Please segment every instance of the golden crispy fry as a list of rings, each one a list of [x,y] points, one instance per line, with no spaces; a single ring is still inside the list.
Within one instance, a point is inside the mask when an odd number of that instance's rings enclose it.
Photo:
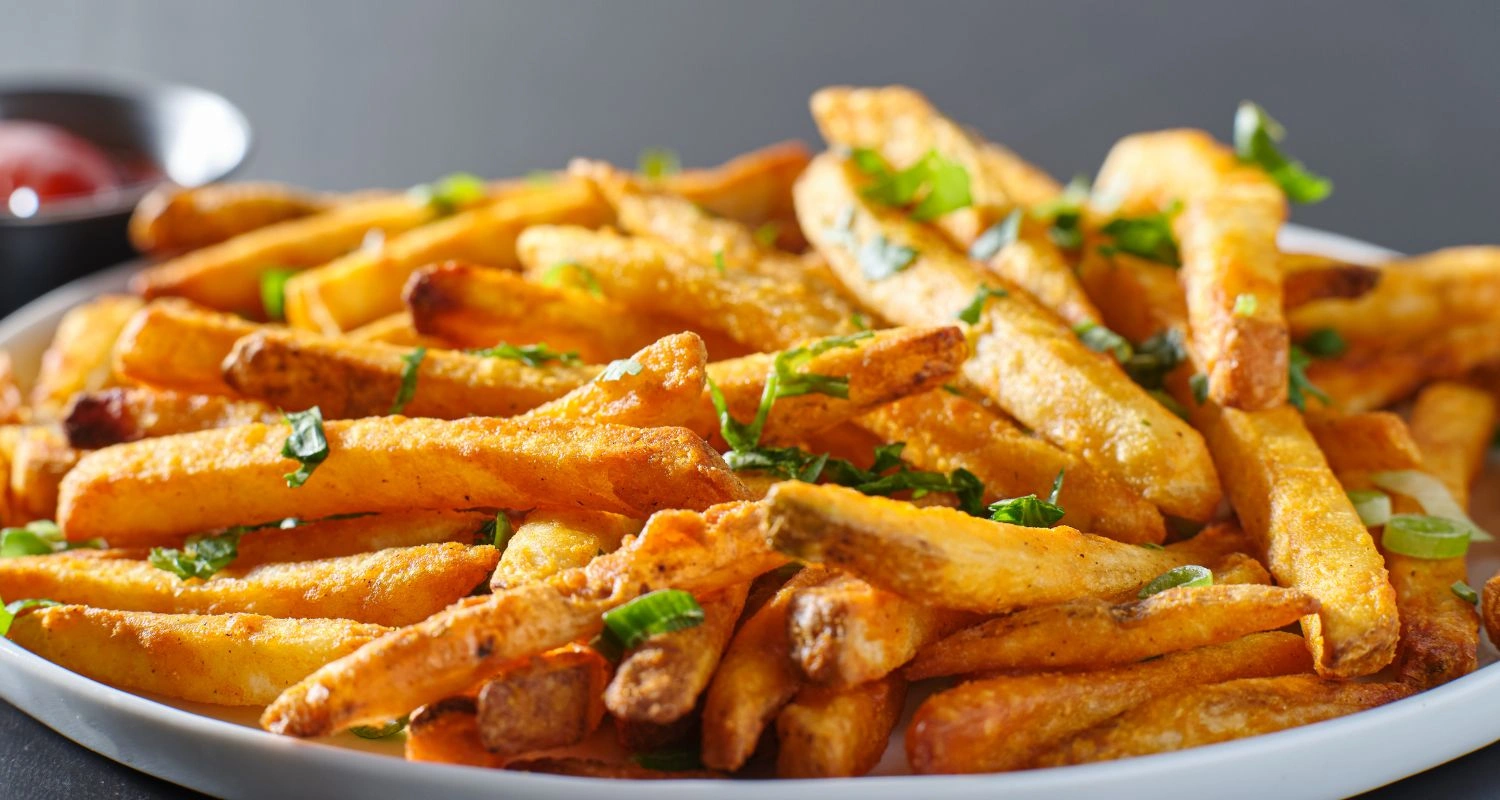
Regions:
[[[721,331],[748,347],[788,347],[804,339],[852,333],[858,330],[850,318],[858,310],[841,296],[817,291],[805,283],[784,281],[743,270],[727,270],[721,275],[714,265],[693,260],[658,240],[625,237],[609,232],[562,226],[536,226],[525,231],[518,243],[520,258],[531,275],[539,275],[560,262],[574,262],[592,271],[606,296],[647,311],[675,316],[707,329]]]
[[[0,426],[24,422],[30,411],[26,408],[24,397],[15,375],[13,362],[8,352],[0,350]]]
[[[477,717],[480,738],[486,748],[499,756],[505,757],[578,743],[592,733],[602,721],[605,709],[600,697],[611,670],[609,662],[593,648],[575,644],[549,651],[508,665],[483,685],[478,694]]]
[[[785,562],[766,548],[761,507],[750,503],[723,504],[706,512],[664,511],[653,516],[640,536],[616,552],[596,558],[585,567],[564,571],[543,582],[527,583],[485,598],[472,598],[322,668],[286,692],[268,707],[260,722],[269,731],[307,738],[402,716],[415,707],[461,692],[511,661],[591,637],[602,628],[601,614],[650,590],[671,587],[703,594],[748,580]]]
[[[1393,660],[1399,629],[1394,594],[1374,543],[1297,412],[1289,406],[1255,413],[1217,407],[1209,402],[1200,407],[1196,419],[1207,436],[1232,503],[1246,531],[1255,538],[1278,584],[1302,591],[1320,601],[1320,613],[1303,619],[1303,628],[1320,674],[1345,678],[1372,674]]]
[[[261,291],[262,274],[272,268],[301,269],[317,265],[359,248],[373,230],[390,237],[432,221],[436,212],[425,202],[406,195],[383,195],[338,206],[311,216],[276,223],[214,245],[208,246],[143,270],[132,279],[131,289],[149,299],[166,296],[184,297],[209,308],[264,319]]]
[[[1123,544],[1067,528],[1028,528],[979,519],[945,507],[920,509],[900,501],[864,495],[844,487],[786,482],[774,486],[767,498],[769,535],[773,547],[794,558],[836,566],[910,599],[942,607],[994,613],[1025,606],[1089,597],[1111,597],[1134,591],[1163,572],[1184,562],[1172,552]]]
[[[239,541],[237,557],[228,575],[241,575],[255,565],[277,562],[305,562],[349,556],[392,548],[403,548],[451,542],[466,544],[476,544],[480,533],[496,518],[487,512],[465,511],[409,511],[305,522],[296,527],[260,530],[245,536]]]
[[[16,618],[8,637],[23,647],[71,671],[123,689],[218,705],[257,706],[271,702],[280,692],[320,666],[348,654],[390,631],[385,627],[339,619],[278,619],[254,614],[198,615],[119,611],[72,605],[39,609]]]
[[[1139,343],[1157,334],[1174,329],[1186,336],[1187,308],[1175,268],[1120,252],[1107,255],[1099,252],[1098,247],[1084,247],[1081,254],[1078,269],[1080,278],[1089,295],[1099,306],[1104,324],[1133,342]]]
[[[811,157],[807,147],[802,142],[785,141],[745,153],[711,169],[688,170],[662,180],[663,188],[674,194],[680,195],[716,215],[733,219],[750,226],[775,225],[777,244],[790,250],[799,250],[806,243],[797,227],[791,192],[792,185]]]
[[[1040,439],[1025,434],[1010,421],[973,400],[944,391],[931,391],[897,400],[861,417],[857,424],[889,441],[904,441],[903,458],[922,469],[945,472],[964,467],[977,476],[987,489],[986,502],[1031,494],[1046,497],[1059,472],[1066,474],[1058,502],[1066,511],[1063,522],[1078,529],[1129,543],[1159,543],[1165,538],[1165,523],[1159,510],[1127,486],[1092,465]]]
[[[686,629],[653,636],[625,655],[603,696],[605,705],[616,720],[666,725],[682,719],[692,712],[713,675],[743,609],[749,586],[747,582],[718,591],[701,602],[705,617],[702,624]]]
[[[333,199],[283,184],[264,182],[213,183],[196,187],[164,185],[148,193],[136,206],[129,223],[129,233],[132,244],[142,253],[157,255],[192,250],[222,242],[242,234],[276,223],[308,216],[331,207]]]
[[[491,547],[446,542],[305,562],[270,563],[244,568],[232,567],[205,581],[183,580],[144,561],[62,553],[0,560],[0,597],[38,597],[102,608],[165,613],[255,613],[284,618],[340,618],[391,626],[412,625],[468,594],[492,571],[499,554]]]
[[[21,522],[55,518],[57,512],[60,486],[65,476],[78,462],[82,454],[68,445],[64,437],[51,428],[37,427],[26,427],[21,432],[10,454],[9,493],[11,504],[10,513]],[[40,597],[45,595],[26,595]]]
[[[372,342],[411,347],[423,346],[432,349],[451,348],[451,343],[441,338],[417,332],[410,312],[397,312],[352,330],[346,334],[346,338],[352,341]]]
[[[1281,628],[1317,611],[1317,601],[1294,590],[1254,585],[1215,585],[1206,587],[1169,589],[1144,599],[1118,605],[1092,598],[1021,610],[955,633],[922,649],[904,672],[910,680],[1001,670],[1044,670],[1095,669],[1127,664],[1168,653],[1232,641],[1253,633]]]
[[[1440,382],[1429,385],[1418,396],[1411,412],[1410,432],[1420,451],[1423,469],[1442,480],[1460,506],[1467,506],[1471,485],[1482,469],[1497,424],[1497,399],[1487,392],[1458,383]]]
[[[1334,411],[1309,410],[1304,416],[1304,422],[1333,470],[1338,472],[1419,469],[1424,458],[1416,443],[1408,433],[1406,421],[1390,412],[1369,412],[1345,414]]]
[[[221,364],[239,338],[260,330],[258,326],[232,314],[206,310],[181,300],[161,299],[151,303],[133,316],[120,335],[113,352],[113,368],[118,375],[132,382],[189,393],[226,395],[234,393],[223,380]]]
[[[1206,565],[1217,563],[1234,554],[1249,552],[1255,550],[1255,543],[1234,520],[1210,524],[1192,537],[1166,545],[1167,550],[1177,555],[1187,563]]]
[[[447,421],[394,417],[326,423],[330,454],[301,488],[288,488],[283,476],[297,470],[297,462],[281,455],[288,426],[253,425],[119,445],[86,455],[63,483],[58,520],[71,540],[104,536],[117,546],[150,537],[210,530],[253,520],[271,520],[294,516],[314,519],[348,513],[472,507],[569,509],[582,507],[642,517],[662,508],[702,508],[739,497],[745,490],[716,453],[689,430],[671,428],[639,429],[612,425],[582,426],[570,421],[510,421],[481,418]],[[535,464],[548,464],[546,472],[535,471]],[[420,481],[399,477],[419,475]]]
[[[358,343],[290,330],[266,328],[239,340],[224,362],[224,379],[236,392],[290,411],[319,406],[326,419],[347,419],[390,414],[404,379],[410,348],[374,343]],[[469,416],[512,416],[555,399],[589,382],[603,367],[550,363],[532,368],[520,360],[430,349],[418,366],[415,391],[403,412],[411,416],[454,420]]]
[[[1070,326],[1099,322],[1101,318],[1100,312],[1083,288],[1069,261],[1051,240],[1043,226],[1033,222],[1025,222],[1017,239],[999,250],[984,263],[989,270],[1027,293],[1042,306],[1055,314]],[[973,242],[960,242],[969,246]]]
[[[1500,324],[1490,322],[1470,325],[1458,325],[1432,334],[1415,343],[1384,350],[1355,343],[1344,356],[1331,360],[1314,360],[1307,371],[1308,379],[1329,395],[1334,407],[1350,413],[1382,408],[1408,397],[1429,380],[1460,378],[1475,369],[1500,360]]]
[[[1333,299],[1350,300],[1365,296],[1379,284],[1383,271],[1379,268],[1347,263],[1317,255],[1281,253],[1280,262],[1284,277],[1284,292],[1283,305],[1289,311],[1316,301]]]
[[[1299,673],[1310,669],[1309,656],[1301,637],[1281,632],[1258,633],[1230,643],[1167,654],[1157,659],[1101,671],[994,677],[973,681],[929,698],[916,712],[906,736],[907,756],[916,773],[967,773],[1003,771],[1031,767],[1058,743],[1147,701],[1195,685],[1248,677],[1264,677]]]
[[[669,333],[687,327],[635,312],[623,304],[597,296],[585,290],[545,285],[506,271],[450,262],[418,269],[407,286],[404,297],[418,331],[447,339],[462,347],[488,347],[504,341],[513,344],[545,343],[557,351],[573,351],[586,361],[603,363],[626,355]]]
[[[64,315],[50,344],[43,356],[40,369],[32,387],[31,402],[38,414],[48,417],[58,414],[72,395],[78,392],[97,390],[116,385],[111,366],[111,351],[130,317],[142,307],[139,298],[119,295],[105,295],[72,309]]]
[[[411,715],[405,743],[405,757],[409,760],[492,768],[502,767],[505,759],[489,752],[480,743],[477,716],[477,701],[471,696],[454,696],[422,707]]]
[[[775,724],[779,741],[777,776],[785,778],[855,777],[866,774],[879,762],[903,709],[907,687],[906,680],[897,673],[874,681],[845,688],[811,686],[803,688],[792,702],[780,711]]]
[[[1302,674],[1263,678],[1247,678],[1191,688],[1148,701],[1095,728],[1078,735],[1038,760],[1038,766],[1056,766],[1096,762],[1179,750],[1270,733],[1351,714],[1406,697],[1413,691],[1399,683],[1361,683],[1332,681]]]
[[[1218,584],[1241,584],[1272,585],[1274,581],[1264,566],[1255,558],[1243,553],[1233,553],[1210,567],[1214,574],[1214,581]]]
[[[975,354],[964,366],[964,376],[1017,420],[1057,444],[1108,471],[1169,514],[1206,520],[1219,500],[1218,480],[1200,436],[1131,381],[1108,356],[1088,350],[1069,330],[1016,292],[990,300],[978,324],[970,327]],[[981,282],[977,271],[935,233],[890,210],[874,208],[860,193],[851,167],[829,154],[816,158],[797,186],[797,198],[805,232],[859,299],[901,325],[947,322],[974,299]],[[882,244],[915,248],[914,260],[904,269],[880,280],[866,278],[862,264]],[[847,208],[857,209],[849,219]]]
[[[791,602],[798,592],[831,579],[830,573],[820,567],[810,566],[802,569],[744,621],[730,643],[708,687],[703,703],[701,757],[706,766],[733,772],[741,768],[754,752],[765,728],[784,705],[795,696],[803,683],[803,678],[789,656],[788,615]]]
[[[725,778],[723,774],[705,770],[664,771],[651,769],[631,763],[612,763],[596,760],[571,757],[546,757],[510,762],[504,767],[508,770],[601,779],[658,780],[685,780]]]
[[[96,449],[116,444],[169,435],[262,422],[274,422],[281,419],[281,412],[258,401],[131,387],[75,394],[62,416],[62,424],[70,445],[75,448]]]
[[[519,417],[525,420],[550,419],[601,424],[609,423],[641,427],[680,426],[697,427],[702,415],[702,399],[705,388],[707,353],[703,342],[695,333],[685,332],[667,336],[634,354],[630,359],[639,369],[635,374],[623,373],[613,380],[604,380],[602,375],[555,400],[542,404]]]
[[[840,574],[816,586],[802,588],[793,595],[787,611],[790,655],[810,681],[846,687],[884,678],[910,660],[922,647],[975,620],[972,614],[917,603],[890,592],[878,589],[855,577]]]
[[[624,537],[638,534],[642,527],[642,521],[619,515],[602,512],[571,510],[567,511],[539,511],[529,514],[521,525],[517,526],[505,546],[500,563],[491,580],[492,589],[498,592],[528,582],[543,580],[565,570],[585,566],[601,551],[608,553],[618,549]]]
[[[608,222],[608,208],[589,185],[574,180],[540,184],[525,182],[500,185],[492,194],[491,201],[387,240],[381,247],[351,253],[291,279],[286,283],[286,315],[292,326],[331,335],[360,326],[401,310],[402,290],[415,269],[431,263],[453,259],[499,268],[517,267],[515,247],[517,235],[529,225],[549,223],[594,226]]]

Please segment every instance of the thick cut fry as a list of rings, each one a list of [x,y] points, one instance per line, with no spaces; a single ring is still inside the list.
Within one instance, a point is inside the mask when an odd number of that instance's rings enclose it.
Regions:
[[[263,400],[283,410],[301,410],[318,406],[326,419],[349,419],[389,414],[402,387],[410,348],[374,343],[357,343],[289,330],[267,328],[239,340],[224,362],[224,380],[238,393]],[[519,360],[429,349],[418,366],[415,390],[402,412],[414,417],[457,419],[469,416],[512,416],[558,398],[590,381],[603,367],[554,363],[533,367]]]
[[[1178,279],[1177,270],[1170,266],[1119,252],[1108,254],[1100,253],[1097,247],[1085,247],[1081,253],[1078,269],[1080,279],[1092,299],[1098,304],[1105,325],[1135,343],[1140,343],[1155,335],[1174,329],[1186,339],[1186,302]]]
[[[1095,464],[1138,491],[1166,513],[1196,519],[1210,517],[1220,497],[1217,477],[1201,437],[1134,383],[1105,355],[1088,350],[1069,330],[1018,293],[990,299],[977,325],[970,326],[975,355],[964,365],[964,376],[1008,413],[1049,440]],[[900,325],[947,322],[974,299],[982,283],[976,270],[937,235],[904,216],[872,206],[861,194],[851,167],[828,154],[815,159],[796,187],[803,228],[856,297]],[[865,268],[890,256],[894,247],[911,247],[916,251],[909,266],[877,281],[866,277]]]
[[[572,757],[548,757],[509,762],[505,767],[509,770],[599,779],[657,780],[692,780],[725,778],[724,774],[703,770],[688,770],[676,771],[654,770],[631,763],[613,763],[597,760]]]
[[[769,536],[773,546],[790,557],[839,567],[909,599],[943,607],[990,613],[1086,596],[1110,598],[1134,590],[1183,561],[1171,552],[1123,544],[1067,528],[1028,528],[979,519],[949,508],[917,508],[906,502],[864,495],[839,486],[785,482],[775,486],[767,497]]]
[[[97,390],[115,385],[111,362],[112,349],[129,320],[141,307],[141,301],[133,296],[106,295],[72,309],[63,316],[51,343],[43,355],[39,371],[32,387],[31,402],[37,413],[45,417],[57,415],[74,393]]]
[[[119,445],[86,455],[63,482],[58,519],[70,540],[103,536],[119,546],[144,538],[211,530],[254,520],[273,520],[293,516],[317,519],[338,514],[469,507],[573,509],[588,508],[642,518],[661,508],[702,508],[742,496],[744,488],[715,452],[689,430],[673,428],[638,429],[612,425],[582,426],[572,422],[471,419],[451,421],[391,418],[327,422],[324,427],[330,454],[301,488],[288,488],[283,476],[296,470],[297,462],[281,455],[289,427],[259,424]]]
[[[370,724],[402,716],[417,706],[462,692],[510,662],[595,635],[602,627],[601,614],[648,591],[670,587],[703,594],[748,580],[785,562],[766,548],[761,507],[734,502],[704,512],[666,511],[654,515],[640,536],[616,552],[595,558],[588,566],[559,573],[544,582],[527,583],[486,598],[473,598],[380,640],[313,673],[269,705],[260,723],[272,732],[305,737],[321,736],[356,725]]]
[[[848,575],[838,575],[821,584],[796,591],[788,608],[788,635],[791,657],[812,682],[847,687],[884,678],[909,661],[920,649],[976,619],[970,614],[917,603]]]
[[[1309,380],[1329,395],[1334,407],[1350,413],[1384,408],[1410,396],[1428,380],[1462,378],[1472,370],[1500,361],[1500,322],[1452,326],[1425,337],[1421,341],[1391,349],[1377,349],[1357,343],[1351,345],[1349,351],[1338,359],[1314,361],[1307,370]]]
[[[385,627],[339,619],[280,619],[252,614],[233,614],[209,616],[118,611],[72,605],[39,609],[16,618],[8,637],[23,647],[71,671],[126,690],[219,705],[258,706],[272,701],[280,692],[320,666],[348,654],[390,631]]]
[[[462,347],[488,347],[504,341],[513,344],[544,343],[561,352],[575,352],[586,361],[603,363],[624,356],[673,331],[672,322],[634,312],[625,305],[584,291],[527,280],[516,273],[451,262],[417,270],[404,293],[416,328],[423,333],[440,336]]]
[[[65,439],[52,428],[36,427],[24,427],[10,455],[9,489],[11,512],[20,522],[56,518],[61,483],[78,462],[82,454],[68,445]],[[38,597],[45,595],[27,595]]]
[[[1394,593],[1375,545],[1296,410],[1288,407],[1258,412],[1219,408],[1210,402],[1202,405],[1196,418],[1207,436],[1232,503],[1245,529],[1256,541],[1278,583],[1314,597],[1321,604],[1319,613],[1303,619],[1303,629],[1321,675],[1346,678],[1373,674],[1393,659],[1399,630]]]
[[[792,702],[781,710],[775,723],[779,742],[777,776],[784,778],[856,777],[866,774],[880,761],[904,706],[907,684],[903,677],[893,674],[875,681],[845,688],[813,686],[803,688]]]
[[[1101,671],[997,677],[973,681],[929,698],[916,712],[906,736],[906,751],[913,771],[924,774],[994,772],[1032,767],[1060,742],[1147,701],[1192,686],[1240,678],[1285,675],[1308,671],[1310,663],[1305,643],[1293,634],[1271,632],[1256,634],[1225,644],[1168,654],[1158,659]]]
[[[143,270],[132,279],[131,289],[149,299],[166,296],[184,297],[212,309],[265,319],[260,282],[264,271],[275,268],[301,269],[321,264],[360,247],[372,231],[394,236],[431,221],[436,213],[429,204],[407,195],[386,195],[342,205],[308,217],[272,224],[221,243],[205,247]]]
[[[286,285],[286,311],[288,322],[295,327],[332,335],[364,325],[401,309],[401,292],[415,269],[434,262],[456,259],[498,268],[516,268],[516,238],[526,226],[545,223],[593,226],[608,222],[608,208],[589,185],[575,180],[541,184],[526,182],[503,184],[492,193],[491,201],[387,240],[381,248],[354,252],[290,279]]]
[[[70,446],[77,448],[96,449],[116,444],[169,435],[262,422],[274,422],[281,419],[281,412],[258,401],[130,387],[75,394],[61,418]]]
[[[255,613],[284,618],[340,618],[391,626],[412,625],[468,594],[492,571],[499,554],[491,547],[445,542],[307,562],[270,563],[222,572],[207,580],[183,580],[144,561],[95,557],[65,553],[0,560],[0,597],[36,597],[102,608],[165,613]]]
[[[1420,451],[1423,468],[1444,483],[1460,506],[1467,506],[1472,483],[1480,473],[1495,431],[1497,420],[1497,399],[1487,392],[1458,383],[1440,382],[1428,386],[1418,396],[1411,412],[1410,432]]]
[[[408,511],[384,514],[310,521],[291,528],[275,528],[256,531],[240,538],[237,556],[228,574],[235,575],[259,564],[279,562],[302,562],[336,558],[389,549],[452,542],[464,544],[489,544],[479,538],[496,517],[486,512],[468,511]]]
[[[1232,641],[1253,633],[1281,628],[1317,611],[1317,601],[1294,590],[1254,585],[1216,585],[1198,588],[1173,588],[1134,602],[1118,605],[1094,598],[1031,608],[981,623],[925,647],[904,671],[909,680],[1001,670],[1045,670],[1094,669],[1123,665],[1168,653]]]
[[[592,733],[602,721],[605,709],[600,697],[611,670],[609,662],[593,648],[583,645],[569,645],[511,664],[484,684],[479,692],[477,707],[479,733],[484,746],[493,753],[505,757],[579,743]]]
[[[1038,766],[1056,766],[1098,762],[1179,750],[1275,732],[1355,713],[1406,697],[1413,691],[1399,683],[1363,683],[1332,681],[1302,674],[1264,678],[1247,678],[1187,689],[1148,701],[1093,729],[1076,736],[1038,760]]]
[[[788,613],[791,602],[798,592],[831,579],[830,573],[819,566],[804,567],[746,620],[735,634],[714,675],[703,701],[701,755],[705,766],[732,772],[741,768],[753,753],[766,727],[785,704],[795,696],[803,684],[803,678],[789,656]]]
[[[570,511],[539,511],[529,514],[521,525],[517,526],[505,546],[500,563],[491,580],[492,589],[498,592],[528,582],[543,580],[565,570],[585,566],[601,551],[608,553],[618,549],[624,537],[638,534],[643,526],[640,520],[603,512],[574,510]]]
[[[1352,300],[1366,295],[1379,284],[1383,271],[1379,268],[1347,263],[1317,255],[1281,253],[1280,263],[1284,276],[1284,307],[1289,311],[1316,301],[1332,299]]]
[[[690,331],[667,336],[634,354],[630,359],[640,369],[635,373],[624,373],[612,380],[595,379],[557,399],[539,406],[521,415],[520,419],[550,419],[626,425],[638,427],[681,426],[696,427],[702,415],[702,399],[706,383],[707,351],[701,338]]]
[[[505,759],[486,750],[480,742],[477,715],[477,700],[467,696],[455,696],[424,706],[411,715],[405,743],[405,756],[408,760],[491,768],[503,767]]]
[[[432,349],[452,348],[452,344],[446,340],[421,333],[416,330],[412,316],[407,312],[397,312],[352,330],[346,334],[346,338],[352,341],[374,342],[409,347],[423,346]]]
[[[232,314],[205,310],[181,300],[164,299],[154,301],[132,317],[120,336],[113,353],[114,371],[131,382],[189,393],[225,395],[234,393],[223,380],[221,364],[239,338],[260,330],[258,326]]]
[[[852,333],[858,330],[850,318],[858,310],[841,296],[817,291],[805,283],[784,281],[743,270],[719,272],[712,264],[695,261],[656,239],[622,237],[610,232],[563,226],[534,226],[521,235],[518,245],[520,259],[534,276],[561,262],[577,263],[593,271],[604,295],[649,312],[668,314],[725,334],[750,348],[788,347],[804,339]]]
[[[1032,494],[1045,498],[1059,472],[1065,476],[1058,504],[1066,510],[1063,522],[1075,528],[1129,543],[1160,543],[1165,538],[1165,523],[1159,510],[1121,482],[1092,465],[1040,439],[1025,434],[1010,421],[976,401],[944,391],[931,391],[897,400],[861,417],[857,424],[888,441],[904,441],[903,458],[922,469],[948,473],[961,467],[975,474],[986,487],[986,502]]]
[[[807,147],[799,141],[784,141],[745,153],[711,169],[688,170],[666,178],[661,184],[667,191],[680,195],[716,215],[731,218],[750,226],[776,225],[777,244],[790,250],[799,249],[806,244],[797,228],[791,193],[792,185],[811,157]]]
[[[705,621],[694,627],[653,636],[625,655],[604,695],[604,704],[616,720],[666,725],[682,719],[692,712],[713,675],[743,610],[749,582],[719,591],[702,599]]]
[[[334,199],[283,184],[266,182],[212,183],[196,187],[162,186],[148,193],[136,206],[129,223],[129,237],[138,251],[155,256],[201,248],[280,222],[305,217],[329,208]]]
[[[1368,412],[1348,414],[1324,410],[1310,410],[1304,417],[1304,422],[1335,473],[1420,469],[1423,455],[1408,432],[1406,422],[1396,415],[1388,412]]]

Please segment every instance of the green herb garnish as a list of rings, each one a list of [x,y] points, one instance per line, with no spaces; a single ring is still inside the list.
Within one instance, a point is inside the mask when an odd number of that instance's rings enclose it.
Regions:
[[[1254,315],[1258,309],[1258,299],[1255,295],[1247,293],[1237,294],[1232,310],[1233,315],[1242,317]]]
[[[754,230],[752,235],[756,244],[764,248],[774,248],[779,239],[781,230],[781,223],[774,221],[770,221],[761,225]]]
[[[0,607],[0,637],[6,636],[15,618],[21,611],[31,608],[49,607],[62,605],[62,603],[48,599],[38,599],[33,598],[13,601]]]
[[[1453,583],[1450,588],[1454,595],[1468,603],[1477,605],[1480,601],[1480,597],[1477,591],[1470,586],[1464,581],[1460,580]]]
[[[1343,355],[1347,350],[1348,344],[1338,331],[1330,328],[1321,328],[1310,332],[1299,344],[1306,353],[1314,358],[1323,359],[1332,359]]]
[[[981,233],[970,246],[969,258],[980,261],[988,261],[1018,238],[1022,221],[1022,212],[1017,209]]]
[[[468,173],[452,173],[433,182],[416,186],[411,190],[410,195],[419,201],[427,203],[436,213],[442,216],[450,215],[466,207],[483,200],[487,194],[485,182],[480,178]]]
[[[1053,526],[1065,516],[1065,510],[1057,504],[1064,479],[1064,471],[1060,471],[1055,480],[1047,500],[1043,501],[1035,494],[997,501],[988,507],[990,518],[994,521],[1029,527],[1049,528]]]
[[[1057,197],[1033,209],[1032,215],[1049,223],[1048,236],[1059,247],[1072,250],[1081,247],[1083,243],[1082,216],[1090,194],[1090,186],[1087,178],[1081,175],[1075,177]]]
[[[284,416],[291,427],[291,432],[284,444],[281,452],[284,457],[297,460],[300,465],[297,471],[283,475],[289,488],[300,488],[329,454],[329,448],[324,429],[324,421],[320,408],[315,406],[305,411],[289,413]]]
[[[107,546],[102,539],[93,539],[76,542],[66,541],[58,525],[50,520],[36,520],[19,527],[9,527],[0,529],[0,558],[5,558],[34,555],[46,555],[67,550],[84,549],[100,549]]]
[[[259,284],[263,310],[267,319],[271,321],[285,321],[285,285],[290,278],[297,274],[297,270],[284,267],[270,267],[260,273]]]
[[[1128,375],[1139,385],[1148,390],[1162,390],[1165,377],[1188,359],[1181,332],[1175,329],[1168,329],[1143,341],[1122,365]]]
[[[232,563],[238,556],[238,544],[242,536],[251,529],[237,526],[217,535],[207,535],[190,537],[181,549],[160,547],[152,548],[147,561],[153,566],[171,573],[184,580],[195,578],[206,580]]]
[[[1306,397],[1310,395],[1316,398],[1326,405],[1332,405],[1329,396],[1309,380],[1306,374],[1306,369],[1312,359],[1299,345],[1292,345],[1289,350],[1288,365],[1288,402],[1299,410],[1305,411]]]
[[[677,153],[671,149],[655,147],[643,149],[638,158],[638,171],[646,178],[652,180],[659,180],[682,172],[681,160]]]
[[[552,349],[545,342],[528,345],[515,345],[502,342],[492,347],[472,349],[465,352],[476,356],[517,360],[530,367],[540,367],[551,362],[557,362],[566,365],[577,365],[582,363],[577,351],[560,352]]]
[[[579,284],[591,295],[602,298],[604,294],[595,274],[592,270],[577,263],[565,261],[552,265],[540,276],[540,283],[549,286],[568,288],[576,288]]]
[[[721,249],[715,251],[713,258],[714,260],[714,266],[717,272],[720,276],[724,276],[727,270],[723,250]]]
[[[851,155],[854,164],[860,171],[873,178],[872,184],[863,190],[863,194],[873,201],[897,208],[911,208],[910,216],[917,221],[929,221],[949,212],[970,206],[972,202],[968,173],[962,166],[931,151],[907,169],[894,171],[879,153],[866,149],[855,149]]]
[[[1004,288],[992,288],[986,284],[982,283],[970,303],[958,312],[956,318],[968,324],[977,324],[989,299],[1009,296]]]
[[[1190,389],[1193,397],[1197,405],[1202,405],[1207,401],[1209,389],[1209,383],[1207,375],[1200,373],[1193,375],[1189,381]]]
[[[1086,321],[1074,326],[1073,331],[1082,343],[1091,350],[1112,355],[1121,364],[1128,364],[1134,353],[1134,349],[1124,337],[1097,322]]]
[[[401,357],[403,363],[400,386],[389,413],[391,415],[398,415],[402,413],[415,394],[418,378],[419,368],[427,353],[427,347],[417,347],[411,352]]]
[[[371,726],[353,726],[348,730],[356,736],[365,739],[385,739],[400,733],[406,729],[409,721],[407,716],[391,721],[382,726],[377,727]]]
[[[633,359],[628,358],[615,360],[608,364],[595,380],[599,382],[610,382],[617,381],[628,375],[632,376],[640,374],[643,369],[643,365]]]
[[[1171,226],[1171,219],[1181,210],[1181,204],[1175,202],[1163,212],[1137,217],[1116,217],[1104,226],[1100,232],[1112,238],[1112,243],[1099,246],[1100,254],[1109,255],[1120,252],[1176,267],[1180,266],[1180,254]]]
[[[1242,162],[1259,166],[1279,185],[1290,201],[1305,204],[1320,202],[1331,194],[1333,186],[1330,180],[1310,172],[1299,162],[1283,154],[1277,144],[1285,137],[1285,128],[1271,117],[1258,105],[1248,100],[1239,105],[1234,122],[1234,139],[1236,154]]]
[[[890,242],[884,235],[880,234],[866,241],[857,254],[858,263],[865,278],[874,281],[884,280],[909,267],[918,255],[914,248]]]

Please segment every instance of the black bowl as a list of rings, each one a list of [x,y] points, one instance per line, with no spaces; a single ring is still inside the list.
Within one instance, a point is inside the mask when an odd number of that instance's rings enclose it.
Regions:
[[[54,124],[94,143],[118,162],[146,166],[156,176],[111,191],[44,205],[33,217],[12,216],[0,201],[0,316],[52,288],[135,255],[125,232],[130,212],[142,196],[161,180],[192,187],[227,177],[243,163],[251,146],[251,128],[242,113],[224,98],[204,90],[181,86],[124,84],[86,80],[0,80],[0,119],[29,120]]]

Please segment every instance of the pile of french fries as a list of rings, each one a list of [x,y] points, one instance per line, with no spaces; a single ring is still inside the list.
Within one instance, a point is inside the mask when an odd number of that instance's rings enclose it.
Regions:
[[[562,171],[490,183],[460,174],[412,191],[323,195],[269,183],[168,191],[141,204],[131,232],[156,261],[134,277],[131,295],[100,297],[68,312],[27,392],[0,361],[0,521],[0,618],[13,642],[68,669],[134,693],[263,709],[264,729],[292,737],[403,736],[408,759],[599,777],[859,776],[875,768],[899,727],[912,773],[994,772],[1093,762],[1195,747],[1326,720],[1406,697],[1476,670],[1481,615],[1500,632],[1500,581],[1469,589],[1464,548],[1485,533],[1463,511],[1496,427],[1500,358],[1500,247],[1463,247],[1373,266],[1278,250],[1289,201],[1319,200],[1330,186],[1279,151],[1282,129],[1253,104],[1241,107],[1233,147],[1192,129],[1130,135],[1115,145],[1093,183],[1065,186],[902,89],[827,87],[811,99],[827,151],[780,143],[698,172],[575,161]]]

